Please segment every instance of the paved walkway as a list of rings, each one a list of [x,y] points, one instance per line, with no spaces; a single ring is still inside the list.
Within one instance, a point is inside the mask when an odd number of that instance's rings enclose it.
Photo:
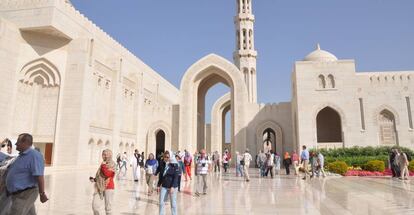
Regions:
[[[239,178],[234,176],[234,172],[225,175],[211,174],[209,178],[209,187],[207,196],[196,197],[192,196],[194,180],[186,182],[182,181],[182,192],[178,194],[178,214],[207,214],[290,214],[333,214],[337,215],[344,214],[371,214],[375,215],[386,214],[414,214],[414,181],[401,181],[388,178],[331,177],[303,181],[299,177],[282,175],[273,179],[267,178],[259,178],[256,169],[251,169],[252,180],[248,183]],[[66,214],[92,214],[91,206],[93,187],[87,178],[94,175],[95,170],[77,170],[73,171],[59,171],[46,176],[47,192],[50,198],[49,202],[42,204],[38,201],[36,205],[39,214],[61,215]],[[158,214],[158,195],[148,196],[146,192],[146,186],[142,181],[135,183],[129,178],[116,181],[116,189],[114,206],[114,214],[128,215],[139,214]]]

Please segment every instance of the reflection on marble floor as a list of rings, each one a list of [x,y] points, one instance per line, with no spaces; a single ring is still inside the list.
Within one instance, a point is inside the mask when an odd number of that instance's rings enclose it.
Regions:
[[[386,178],[330,177],[303,181],[299,177],[282,175],[273,179],[267,178],[259,178],[257,174],[253,174],[252,180],[248,183],[234,176],[233,172],[226,175],[211,174],[209,180],[208,195],[195,198],[192,194],[194,180],[188,182],[182,181],[182,192],[177,196],[179,214],[261,214],[376,214],[414,214],[414,181],[402,181]],[[88,177],[94,175],[95,170],[77,170],[79,171],[56,172],[46,176],[47,192],[51,200],[45,204],[36,203],[38,214],[51,214],[55,215],[68,214],[92,214],[91,206],[93,187],[88,181]],[[122,180],[117,180],[113,208],[114,214],[128,215],[137,214],[158,214],[158,195],[148,196],[145,183],[135,183],[129,178]],[[256,172],[256,169],[251,169],[251,172]]]

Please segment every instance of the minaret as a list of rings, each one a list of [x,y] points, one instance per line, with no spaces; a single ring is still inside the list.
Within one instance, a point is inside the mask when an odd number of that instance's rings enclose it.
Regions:
[[[257,96],[256,73],[256,63],[257,51],[255,51],[254,40],[254,23],[255,19],[252,10],[252,0],[237,0],[237,14],[234,19],[235,26],[236,30],[236,50],[233,55],[235,65],[239,68],[243,75],[248,91],[248,96],[249,102],[253,103],[257,102]]]

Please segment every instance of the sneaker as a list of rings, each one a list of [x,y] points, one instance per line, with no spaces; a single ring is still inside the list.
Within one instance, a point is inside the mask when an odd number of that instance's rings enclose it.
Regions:
[[[203,195],[207,195],[207,193],[205,192],[203,192]]]
[[[199,197],[200,195],[200,193],[199,192],[195,192],[195,196]]]
[[[306,180],[306,177],[305,177],[303,178],[302,179],[302,180]]]

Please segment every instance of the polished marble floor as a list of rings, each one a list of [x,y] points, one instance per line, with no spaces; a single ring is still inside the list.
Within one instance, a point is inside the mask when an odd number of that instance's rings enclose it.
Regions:
[[[331,177],[303,181],[299,177],[282,175],[274,178],[259,178],[256,169],[251,169],[252,179],[249,183],[237,177],[233,173],[221,175],[212,173],[209,177],[209,187],[207,196],[195,197],[192,193],[194,180],[186,182],[182,180],[182,192],[178,194],[178,214],[207,214],[260,214],[333,214],[337,215],[346,214],[371,214],[375,215],[384,214],[414,214],[414,181],[402,181],[385,178]],[[36,207],[39,214],[61,215],[66,214],[92,214],[91,206],[93,187],[88,181],[89,176],[94,175],[95,170],[71,170],[54,172],[46,176],[47,190],[50,201],[42,205],[37,199]],[[116,180],[116,192],[114,198],[114,214],[126,215],[141,214],[158,214],[158,195],[148,196],[146,186],[142,181],[135,183],[128,176],[126,179]]]

